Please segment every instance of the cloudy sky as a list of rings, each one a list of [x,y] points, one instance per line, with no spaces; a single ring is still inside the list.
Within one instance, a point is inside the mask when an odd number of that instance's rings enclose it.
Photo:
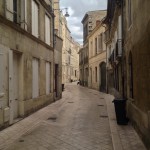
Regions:
[[[69,28],[71,32],[72,37],[78,42],[79,42],[81,45],[83,41],[82,36],[83,36],[82,25],[81,20],[82,20],[84,16],[87,11],[98,10],[106,10],[107,8],[107,0],[60,0],[60,8],[66,8],[67,6],[70,17],[67,18]]]

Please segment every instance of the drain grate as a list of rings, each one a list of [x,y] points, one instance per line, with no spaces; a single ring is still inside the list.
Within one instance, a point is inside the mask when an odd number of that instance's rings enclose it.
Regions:
[[[105,105],[99,104],[96,106],[103,106]]]
[[[49,120],[56,121],[57,117],[50,117],[46,120]]]
[[[67,102],[70,103],[75,103],[73,102],[69,101],[71,102]]]
[[[18,141],[20,142],[24,142],[24,140],[22,139],[20,140]]]
[[[103,99],[105,98],[101,98],[99,99]]]
[[[100,115],[101,118],[108,118],[108,116],[106,115]]]

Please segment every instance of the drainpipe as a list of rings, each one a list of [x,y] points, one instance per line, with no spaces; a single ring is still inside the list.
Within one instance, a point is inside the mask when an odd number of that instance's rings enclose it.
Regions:
[[[55,92],[55,87],[54,89],[55,81],[55,47],[56,41],[55,37],[56,39],[55,34],[55,16],[53,13],[53,93],[54,103],[55,101],[55,94],[54,96]],[[53,11],[54,13],[54,10]]]
[[[124,72],[124,13],[123,12],[124,0],[121,0],[121,12],[122,18],[121,16],[122,21],[121,19],[122,25],[122,61],[121,59],[122,62],[121,63],[122,67],[121,65],[122,71],[122,97],[125,98],[125,94],[124,89],[125,91],[124,84],[125,86],[124,79],[125,81]]]

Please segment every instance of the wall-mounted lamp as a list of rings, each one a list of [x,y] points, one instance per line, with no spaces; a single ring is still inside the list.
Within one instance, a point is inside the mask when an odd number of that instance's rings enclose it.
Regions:
[[[54,9],[54,11],[57,10],[61,10],[59,11],[63,12],[61,11],[65,9],[66,11],[65,10],[65,15],[63,16],[68,17],[70,16],[68,12],[68,8],[63,8],[61,9]]]

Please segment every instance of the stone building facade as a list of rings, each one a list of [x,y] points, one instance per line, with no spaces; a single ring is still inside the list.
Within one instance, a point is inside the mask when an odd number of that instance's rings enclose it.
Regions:
[[[57,100],[61,98],[62,96],[62,48],[63,42],[62,38],[61,38],[57,35],[55,35],[55,42],[54,61],[55,65],[54,63],[54,96],[55,100]]]
[[[149,15],[150,11],[148,6],[150,6],[150,1],[146,0],[146,1],[139,0],[139,1],[126,0],[120,1],[122,0],[109,0],[108,5],[107,16],[104,22],[105,22],[107,26],[106,35],[107,57],[108,63],[107,69],[108,75],[107,73],[108,81],[107,79],[108,87],[108,92],[111,92],[109,87],[114,87],[117,92],[119,92],[122,99],[126,99],[126,107],[127,115],[130,120],[137,131],[143,140],[148,149],[150,149],[150,93],[150,85],[149,87],[150,79],[150,49],[149,51],[150,44],[148,39],[150,38],[150,17]]]
[[[61,17],[62,25],[62,37],[63,41],[62,56],[62,84],[68,83],[69,82],[74,81],[79,79],[79,57],[78,52],[80,48],[80,44],[75,41],[71,35],[71,33],[68,27],[66,18],[63,14]]]
[[[71,39],[72,41],[71,37],[71,33],[68,27],[66,17],[64,16],[62,16],[62,34],[63,42],[62,57],[62,82],[63,84],[67,83],[71,81]]]
[[[71,45],[71,81],[75,81],[79,80],[79,53],[78,55],[81,46],[79,46],[81,45],[77,42],[72,38]]]
[[[127,114],[130,119],[145,143],[148,149],[150,149],[150,85],[149,87],[150,79],[150,41],[149,43],[150,35],[150,11],[149,7],[150,5],[150,1],[148,0],[143,1],[141,0],[137,1],[129,0],[125,0],[124,3],[124,9],[123,7],[124,13],[124,47],[125,67],[124,65],[125,71],[125,91],[127,99]]]
[[[93,30],[89,35],[88,38],[89,52],[89,72],[88,87],[101,91],[106,92],[106,46],[104,42],[104,37],[105,27],[103,25],[102,19],[101,21],[97,21],[97,25],[96,26]]]
[[[54,57],[53,28],[54,16],[52,12],[52,4],[48,0],[46,4],[46,2],[42,0],[32,0],[16,1],[6,0],[0,2],[0,109],[0,127],[5,126],[3,125],[13,124],[18,118],[23,117],[40,108],[52,102],[53,102],[53,82],[54,74],[53,76]]]
[[[55,100],[57,100],[61,98],[62,96],[62,49],[63,43],[62,34],[61,30],[62,32],[62,26],[61,15],[62,15],[60,11],[59,0],[54,0],[53,3],[53,8],[55,9],[53,9],[55,17],[54,28],[55,33],[54,34],[54,63],[55,61],[54,68],[54,96]]]
[[[88,86],[89,67],[89,45],[87,37],[88,37],[88,36],[96,26],[96,21],[101,20],[104,16],[106,12],[102,10],[99,10],[95,11],[90,11],[86,13],[82,20],[83,28],[83,46],[80,50],[79,53],[80,57],[79,55],[80,60],[78,61],[80,61],[79,65],[80,71],[80,80],[82,85],[84,86]]]
[[[124,81],[123,76],[123,63],[122,58],[123,60],[122,53],[123,53],[122,50],[122,16],[121,1],[114,1],[109,0],[108,3],[108,8],[107,15],[104,21],[105,25],[106,23],[105,40],[107,52],[107,90],[109,93],[116,94],[114,89],[116,89],[124,98],[124,90],[123,86],[124,86],[122,81]]]

